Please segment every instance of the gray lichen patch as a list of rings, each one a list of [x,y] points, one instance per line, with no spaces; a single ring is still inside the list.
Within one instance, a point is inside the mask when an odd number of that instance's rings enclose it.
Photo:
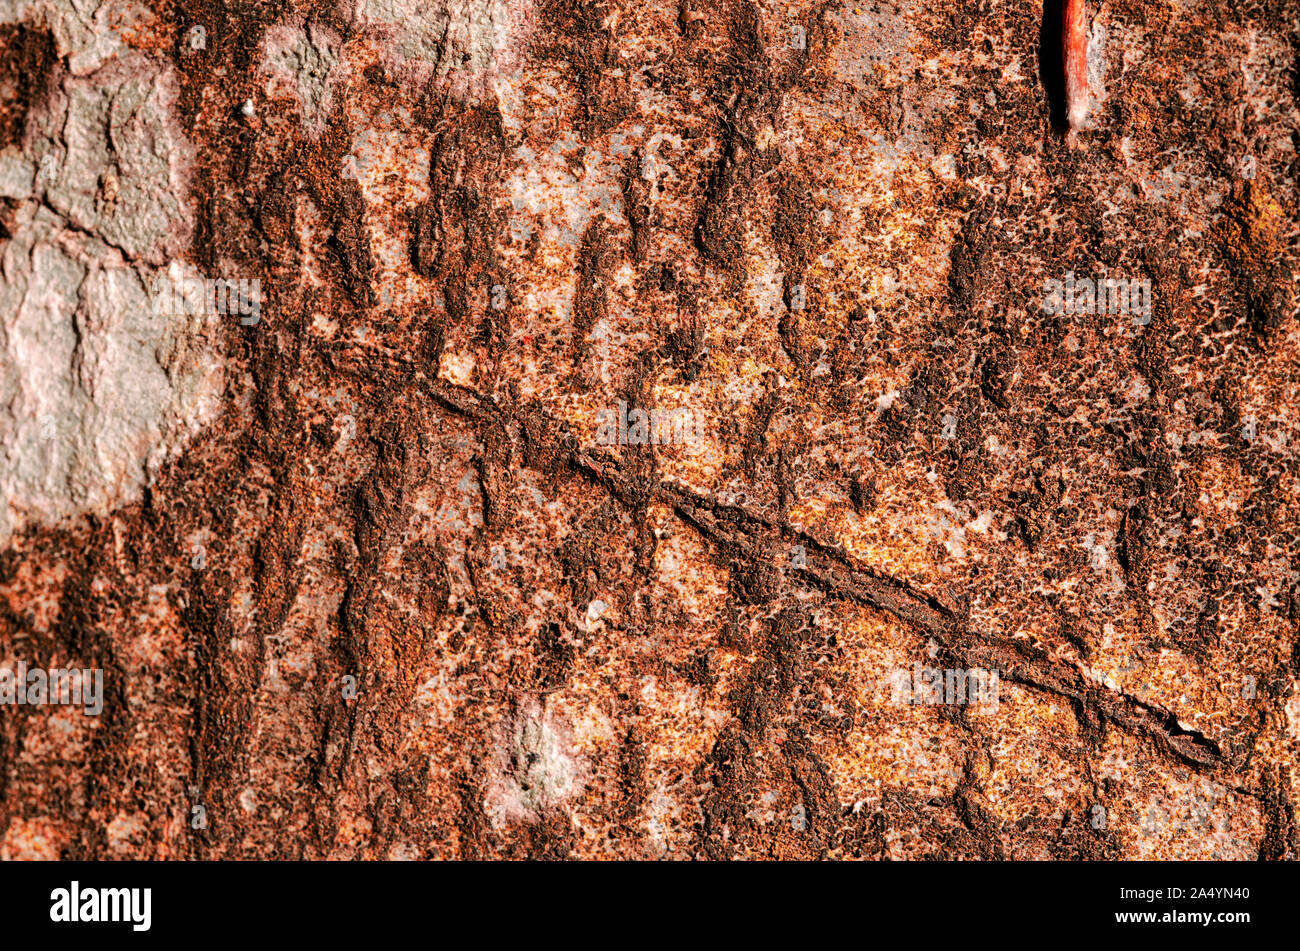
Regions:
[[[42,23],[53,33],[58,56],[66,59],[68,68],[74,75],[83,76],[96,71],[108,61],[127,50],[115,25],[139,17],[144,7],[124,0],[0,0],[0,23]]]
[[[314,23],[304,28],[283,22],[266,31],[261,47],[262,69],[267,74],[266,91],[268,97],[287,94],[293,98],[301,114],[303,127],[313,135],[321,133],[333,105],[333,88],[340,77],[335,70],[338,63],[341,40],[334,31]]]
[[[575,751],[567,728],[555,717],[542,710],[535,700],[527,700],[499,727],[489,787],[485,797],[486,811],[496,827],[500,827],[509,822],[538,821],[546,811],[568,804],[583,788],[583,764]]]
[[[534,3],[530,0],[346,0],[344,4],[357,24],[380,38],[389,66],[422,79],[433,77],[448,80],[454,93],[470,100],[493,96],[499,81],[522,68],[532,27]]]
[[[38,183],[46,203],[78,229],[98,235],[133,260],[161,266],[187,246],[192,225],[185,197],[194,153],[173,115],[177,86],[171,69],[161,69],[140,53],[110,63],[90,77],[67,76],[52,89],[47,100],[30,114],[25,153],[42,170]]]
[[[17,153],[16,149],[11,148],[0,152],[0,198],[24,199],[31,195],[35,180],[35,165]]]
[[[29,112],[23,156],[4,155],[3,180],[5,194],[22,201],[7,224],[11,237],[0,246],[0,497],[0,545],[30,524],[51,524],[83,512],[103,513],[137,498],[158,464],[179,452],[218,411],[224,373],[213,342],[216,316],[203,306],[158,306],[151,292],[193,275],[175,258],[187,248],[192,228],[186,179],[192,152],[174,113],[175,84],[169,72],[141,54],[130,54],[85,77],[55,77],[47,96]],[[185,301],[184,295],[165,294],[165,302]]]
[[[5,245],[0,285],[0,490],[6,503],[0,510],[0,544],[31,522],[49,524],[84,511],[102,513],[138,497],[156,464],[179,451],[217,411],[223,386],[221,365],[208,341],[212,315],[155,313],[145,272],[127,265],[115,250],[93,238],[68,232],[62,219],[30,202],[21,211],[17,234]]]

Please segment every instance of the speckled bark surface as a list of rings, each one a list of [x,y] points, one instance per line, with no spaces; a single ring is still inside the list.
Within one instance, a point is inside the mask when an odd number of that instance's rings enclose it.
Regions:
[[[827,3],[367,0],[311,5],[0,0],[0,485],[8,492],[0,566],[0,661],[104,669],[105,710],[0,706],[0,855],[10,858],[1296,858],[1300,728],[1300,327],[1297,323],[1300,3],[1088,3],[1089,128],[1064,132],[1059,3]],[[160,277],[260,282],[258,314],[131,310]],[[999,672],[996,704],[898,703],[891,678],[916,666]],[[1149,313],[1049,312],[1045,289],[1067,279],[1150,281]],[[690,422],[669,445],[643,445],[601,429],[619,404]]]

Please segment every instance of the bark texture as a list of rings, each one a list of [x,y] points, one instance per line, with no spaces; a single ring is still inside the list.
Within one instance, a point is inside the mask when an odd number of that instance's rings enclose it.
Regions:
[[[1066,132],[1062,3],[789,0],[344,0],[338,3],[0,0],[0,662],[104,670],[102,714],[67,705],[0,705],[0,855],[10,858],[1296,858],[1300,733],[1300,65],[1300,2],[1112,1],[1087,7],[1088,130]],[[900,702],[897,679],[923,670],[997,672],[997,703]]]

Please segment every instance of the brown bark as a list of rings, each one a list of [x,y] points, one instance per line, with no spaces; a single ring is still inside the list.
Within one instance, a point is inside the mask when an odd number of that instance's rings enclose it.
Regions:
[[[46,0],[47,14],[0,27],[0,490],[0,655],[4,664],[103,670],[102,714],[67,705],[0,705],[0,853],[7,857],[602,858],[1295,858],[1300,713],[1297,326],[1297,4],[1163,3],[1056,4],[537,2],[135,5],[115,0],[91,12]],[[996,673],[996,704],[926,696],[925,670]],[[1057,121],[1087,94],[1091,127],[1065,138]],[[214,280],[244,288],[214,313]]]

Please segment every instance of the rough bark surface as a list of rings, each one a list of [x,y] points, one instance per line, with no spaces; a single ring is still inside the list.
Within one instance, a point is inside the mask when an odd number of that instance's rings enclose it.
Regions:
[[[1060,2],[652,0],[344,0],[340,3],[0,0],[0,662],[104,670],[102,714],[66,705],[0,706],[0,856],[11,858],[1296,858],[1300,742],[1300,3],[1205,0],[1088,3],[1089,128],[1065,130]],[[899,703],[894,680],[915,667],[999,672],[997,704]],[[1068,279],[1150,281],[1149,313],[1045,305],[1047,287]],[[621,404],[687,424],[649,446],[608,421]],[[260,304],[225,313],[203,297],[213,281],[258,282]]]

